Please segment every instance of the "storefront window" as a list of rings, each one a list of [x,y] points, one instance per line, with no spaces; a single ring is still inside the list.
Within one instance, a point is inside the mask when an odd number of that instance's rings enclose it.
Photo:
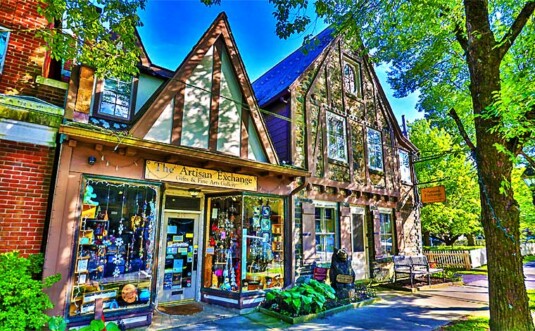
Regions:
[[[204,287],[232,292],[243,292],[271,288],[279,288],[283,286],[284,268],[283,234],[284,224],[284,200],[281,198],[261,196],[237,196],[212,197],[207,200],[210,206],[209,217],[210,221],[208,225],[204,268]]]
[[[76,252],[69,308],[69,315],[74,316],[94,313],[96,299],[102,299],[104,311],[144,307],[150,304],[152,282],[152,273],[154,258],[154,236],[158,213],[156,207],[158,199],[158,190],[156,186],[97,179],[85,179],[82,189],[82,205],[76,241]]]

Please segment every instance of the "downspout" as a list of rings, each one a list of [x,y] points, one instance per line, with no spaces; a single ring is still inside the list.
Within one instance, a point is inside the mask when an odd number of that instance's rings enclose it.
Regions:
[[[295,283],[295,274],[294,270],[296,270],[298,266],[295,265],[295,249],[293,240],[294,236],[292,232],[295,227],[295,222],[294,217],[291,217],[291,222],[292,226],[286,230],[285,238],[291,238],[285,248],[289,252],[291,252],[291,262],[286,265],[290,265],[289,271],[286,274],[290,277],[285,277],[284,286],[285,287]],[[288,212],[290,216],[294,215],[293,211],[295,207],[294,202],[293,195],[305,188],[307,184],[306,177],[298,177],[302,179],[302,183],[290,192],[289,200],[289,208]]]

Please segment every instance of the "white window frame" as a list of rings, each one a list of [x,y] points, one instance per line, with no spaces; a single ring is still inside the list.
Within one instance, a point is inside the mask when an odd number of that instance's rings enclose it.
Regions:
[[[411,174],[410,163],[410,159],[409,152],[405,151],[406,150],[399,149],[398,152],[400,168],[401,181],[405,183],[411,184],[412,183]]]
[[[393,219],[393,215],[391,210],[387,210],[379,209],[379,215],[380,231],[379,235],[380,247],[380,252],[382,257],[386,257],[390,256],[395,255],[396,251],[395,224]],[[388,221],[390,224],[390,231],[386,230],[383,224],[385,221],[384,216],[388,216]],[[390,243],[390,253],[387,248]],[[388,240],[390,237],[390,242]]]
[[[369,128],[367,128],[367,134],[368,156],[368,165],[369,169],[382,172],[384,169],[383,146],[382,141],[382,135],[380,131]],[[372,156],[377,156],[380,160],[381,166],[372,165]],[[378,142],[371,141],[377,139],[372,139],[374,134],[378,135]]]
[[[315,242],[316,250],[316,261],[319,263],[330,263],[335,246],[336,247],[338,239],[337,235],[338,231],[337,216],[338,211],[336,204],[318,204],[314,203],[315,211],[315,216],[314,220],[315,224],[315,234],[316,238]],[[329,251],[327,246],[328,238],[333,241],[332,244],[332,251]],[[328,231],[328,221],[332,221],[333,231]],[[326,218],[326,210],[331,210],[331,218]],[[315,217],[319,208],[320,214],[319,219]],[[318,243],[318,238],[320,239]]]
[[[328,158],[339,161],[343,162],[347,162],[348,155],[346,133],[347,129],[346,124],[346,119],[343,117],[334,113],[327,111],[326,117],[327,123],[327,152]],[[340,136],[338,133],[331,123],[331,120],[339,121],[342,127]],[[335,144],[331,144],[331,137],[334,136]],[[335,153],[331,153],[332,150]]]
[[[6,33],[5,46],[3,50],[1,48],[0,50],[0,54],[2,54],[1,58],[0,59],[0,73],[2,73],[4,68],[5,59],[7,55],[9,41],[11,32],[7,29],[3,27],[0,26],[0,33]]]

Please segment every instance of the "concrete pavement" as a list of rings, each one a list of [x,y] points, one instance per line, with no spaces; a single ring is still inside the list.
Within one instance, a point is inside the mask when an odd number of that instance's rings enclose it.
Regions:
[[[454,285],[431,288],[420,291],[414,294],[400,291],[385,291],[378,294],[381,300],[372,305],[346,311],[327,317],[296,325],[292,325],[255,311],[239,315],[231,310],[219,307],[206,307],[209,311],[188,317],[189,321],[182,316],[159,316],[164,319],[174,318],[150,330],[241,330],[366,330],[371,331],[388,330],[412,330],[417,331],[434,330],[466,315],[488,316],[488,282],[486,276],[474,275],[464,277],[465,285],[461,286]],[[528,288],[535,288],[535,262],[525,265],[524,271]]]

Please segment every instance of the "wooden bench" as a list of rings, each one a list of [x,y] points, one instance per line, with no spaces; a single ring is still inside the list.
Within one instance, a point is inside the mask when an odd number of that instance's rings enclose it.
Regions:
[[[398,274],[408,275],[412,288],[414,283],[414,279],[419,276],[427,277],[427,282],[429,286],[431,282],[430,278],[432,274],[441,273],[444,281],[444,270],[440,268],[430,268],[428,261],[426,256],[403,256],[399,255],[393,257],[394,267],[394,282],[398,282]]]

